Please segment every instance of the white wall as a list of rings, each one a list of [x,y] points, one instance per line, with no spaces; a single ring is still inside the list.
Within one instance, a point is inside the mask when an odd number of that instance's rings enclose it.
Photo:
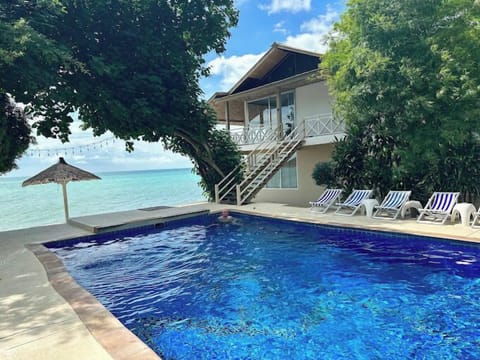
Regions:
[[[262,189],[255,198],[253,202],[271,202],[280,203],[297,206],[308,207],[308,201],[316,200],[324,189],[323,187],[317,186],[311,176],[316,163],[330,160],[334,145],[332,144],[323,144],[325,145],[309,146],[303,147],[297,151],[297,189]]]
[[[331,113],[331,98],[329,94],[326,82],[322,81],[297,88],[295,91],[295,103],[297,124],[306,117],[320,114]]]

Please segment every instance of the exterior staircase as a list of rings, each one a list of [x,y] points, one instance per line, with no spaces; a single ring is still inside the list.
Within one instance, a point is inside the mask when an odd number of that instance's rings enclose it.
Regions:
[[[290,158],[303,143],[304,135],[304,130],[303,126],[296,126],[289,135],[285,135],[280,141],[277,133],[273,132],[267,137],[253,150],[249,154],[240,165],[224,178],[220,183],[215,186],[215,199],[217,203],[224,203],[240,205],[247,203],[252,200],[255,196],[275,174]],[[242,167],[244,171],[242,182],[235,182]]]

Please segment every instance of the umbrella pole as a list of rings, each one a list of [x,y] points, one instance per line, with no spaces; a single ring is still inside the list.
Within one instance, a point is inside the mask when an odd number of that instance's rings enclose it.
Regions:
[[[65,216],[66,222],[68,222],[69,216],[68,203],[66,187],[66,182],[62,182],[61,185],[62,185],[63,197],[64,204]]]

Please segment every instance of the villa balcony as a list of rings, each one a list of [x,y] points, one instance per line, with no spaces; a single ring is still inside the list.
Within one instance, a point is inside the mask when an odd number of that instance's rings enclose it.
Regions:
[[[333,118],[331,113],[326,114],[320,114],[303,118],[304,128],[303,136],[307,141],[309,143],[326,143],[333,142],[334,137],[343,135],[345,131],[344,121]],[[281,130],[265,126],[252,126],[231,130],[230,133],[233,140],[239,146],[248,148],[252,145],[258,144],[266,140],[271,138],[276,132],[279,140],[283,138]]]
[[[248,145],[258,144],[264,141],[272,136],[278,130],[270,127],[262,126],[257,126],[253,127],[246,127],[238,129],[233,130],[229,131],[233,141],[239,146]]]
[[[305,130],[305,138],[321,136],[330,135],[337,135],[344,134],[345,128],[343,120],[335,119],[332,114],[321,114],[304,118]]]

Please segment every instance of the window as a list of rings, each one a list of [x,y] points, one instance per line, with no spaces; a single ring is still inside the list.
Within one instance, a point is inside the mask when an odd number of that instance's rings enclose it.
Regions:
[[[267,98],[259,99],[254,101],[248,102],[248,109],[249,123],[251,127],[263,126],[271,128],[276,128],[277,124],[276,117],[277,117],[276,110],[276,98],[273,96]]]
[[[297,188],[297,174],[296,153],[288,161],[272,178],[267,184],[265,188]]]

